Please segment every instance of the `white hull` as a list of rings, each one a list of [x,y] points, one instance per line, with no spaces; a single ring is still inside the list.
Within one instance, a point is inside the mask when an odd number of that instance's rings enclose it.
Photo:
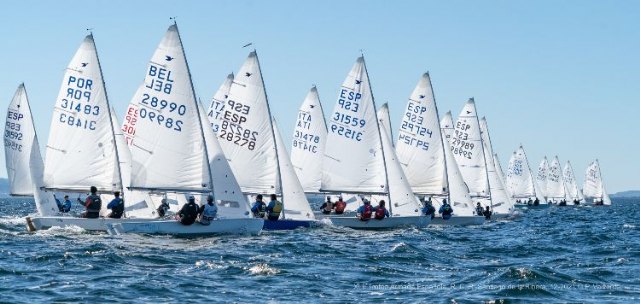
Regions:
[[[345,211],[344,213],[340,214],[335,214],[335,212],[333,212],[329,214],[325,214],[320,211],[314,211],[314,215],[316,219],[330,218],[333,217],[351,217],[351,216],[355,217],[357,213],[358,212],[352,211]]]
[[[431,225],[452,225],[459,226],[478,225],[482,225],[485,221],[485,216],[452,216],[449,220],[445,220],[441,217],[436,217],[431,220]]]
[[[406,216],[391,217],[379,220],[373,218],[367,221],[362,221],[356,217],[343,217],[334,216],[330,217],[326,217],[336,226],[342,226],[357,229],[387,229],[403,227],[424,227],[428,226],[431,220],[430,217],[422,216]]]
[[[88,231],[107,231],[109,224],[133,221],[139,222],[144,221],[151,221],[156,219],[143,219],[139,218],[135,219],[129,218],[116,219],[106,218],[99,218],[91,219],[67,216],[49,216],[45,217],[38,216],[34,217],[26,217],[27,226],[27,230],[31,232],[39,230],[45,230],[54,227],[67,227],[76,226]]]
[[[510,213],[495,213],[491,215],[491,220],[496,220],[513,219],[519,217],[521,213],[517,212],[512,212]]]
[[[197,222],[188,226],[180,224],[178,221],[172,220],[141,221],[137,222],[131,221],[111,224],[108,231],[111,234],[119,235],[127,233],[152,234],[183,236],[234,234],[245,234],[258,235],[262,230],[264,223],[264,219],[246,218],[240,219],[219,219],[212,221],[210,225],[202,225]]]

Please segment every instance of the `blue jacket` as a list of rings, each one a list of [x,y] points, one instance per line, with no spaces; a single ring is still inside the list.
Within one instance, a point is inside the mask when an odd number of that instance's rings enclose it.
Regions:
[[[447,219],[451,218],[451,216],[453,212],[453,208],[448,204],[444,205],[442,205],[439,210],[439,213],[442,215],[443,219],[447,220]],[[446,213],[443,211],[445,211],[444,208],[445,206],[449,206],[450,211]]]
[[[422,211],[425,216],[431,216],[432,220],[434,218],[436,209],[431,205],[425,205],[427,206],[423,207]]]
[[[107,209],[112,209],[118,206],[122,200],[121,198],[115,198],[107,205]]]
[[[252,213],[258,213],[261,206],[265,205],[265,203],[263,202],[255,201],[251,209]]]
[[[70,200],[68,199],[64,201],[63,206],[63,212],[67,213],[68,212],[70,211],[72,204]]]

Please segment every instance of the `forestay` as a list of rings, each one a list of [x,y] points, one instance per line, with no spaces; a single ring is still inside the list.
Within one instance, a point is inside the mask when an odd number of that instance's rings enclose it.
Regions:
[[[131,188],[165,192],[211,192],[210,175],[202,168],[208,168],[208,163],[196,98],[193,89],[190,74],[176,24],[170,26],[153,55],[147,67],[144,81],[132,99],[128,114],[132,110],[136,114],[135,135],[131,144],[132,165]]]
[[[551,199],[561,200],[566,198],[566,194],[564,182],[562,176],[562,169],[559,161],[557,155],[552,161],[549,167],[548,177],[547,181],[547,185],[548,197]]]
[[[44,174],[44,183],[46,188],[60,190],[86,192],[90,186],[96,186],[99,191],[108,192],[122,189],[121,177],[118,158],[114,138],[109,105],[95,43],[92,35],[87,35],[67,67],[54,109],[47,146]]]
[[[310,89],[299,110],[293,135],[291,153],[291,161],[302,186],[305,192],[316,193],[320,191],[322,176],[322,170],[323,154],[327,137],[327,128],[322,106],[315,86]]]
[[[315,219],[313,212],[305,195],[304,190],[297,176],[289,156],[280,132],[274,119],[272,123],[274,130],[275,140],[278,156],[278,163],[282,180],[282,202],[284,206],[283,218],[291,220],[311,220]]]
[[[487,171],[487,165],[484,152],[480,130],[479,120],[477,114],[474,100],[472,98],[467,101],[460,114],[456,122],[450,142],[452,151],[460,168],[462,174],[466,183],[469,188],[471,197],[480,197],[489,198],[490,194],[489,183]]]
[[[376,193],[383,194],[387,192],[386,176],[379,128],[376,116],[376,109],[370,86],[369,79],[363,57],[359,57],[346,78],[341,87],[336,103],[329,120],[329,129],[323,162],[323,169],[322,190],[328,191],[354,193]]]
[[[36,139],[34,126],[30,107],[26,90],[23,83],[19,85],[8,107],[5,125],[4,139],[5,145],[5,161],[9,186],[9,194],[13,196],[30,196],[34,194],[34,188],[30,173],[29,164],[32,147]]]
[[[254,50],[249,55],[235,77],[229,91],[228,97],[219,117],[219,127],[217,134],[225,154],[243,192],[248,193],[281,193],[280,180],[277,163],[277,158],[269,106],[257,54]]]
[[[433,93],[429,74],[425,73],[421,77],[408,100],[402,119],[396,144],[396,152],[411,186],[415,194],[428,195],[447,195],[449,190],[446,166],[450,160],[445,160],[445,150],[449,150],[448,144],[444,147],[440,129],[440,125],[435,98]]]

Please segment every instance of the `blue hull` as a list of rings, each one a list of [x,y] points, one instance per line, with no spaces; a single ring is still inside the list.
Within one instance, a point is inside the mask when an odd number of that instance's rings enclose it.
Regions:
[[[263,230],[291,230],[296,229],[302,227],[307,228],[312,226],[315,221],[295,220],[279,220],[275,221],[269,220],[265,220],[264,223]]]

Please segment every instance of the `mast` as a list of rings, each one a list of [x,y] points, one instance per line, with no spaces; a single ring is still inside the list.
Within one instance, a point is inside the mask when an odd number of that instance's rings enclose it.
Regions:
[[[110,105],[107,91],[99,58],[97,47],[93,38],[93,34],[90,30],[90,34],[96,53],[96,57],[101,77],[104,90],[108,113],[112,138],[113,140],[117,166],[118,170],[118,175],[120,182],[120,184],[123,191],[125,187],[122,183],[123,179],[122,178],[122,173],[117,141],[115,139],[115,132],[114,125],[112,117],[112,110]],[[124,190],[122,194],[123,199],[124,197]]]
[[[434,102],[434,107],[438,123],[438,131],[440,133],[444,163],[445,174],[446,178],[447,196],[448,201],[453,207],[453,203],[451,200],[451,193],[449,185],[449,178],[447,164],[446,150],[444,149],[450,148],[448,144],[445,147],[445,136],[441,130],[440,119],[434,92],[430,76],[429,71],[426,72],[428,78],[431,91]],[[448,139],[447,142],[448,143]]]
[[[281,167],[280,169],[278,150],[276,146],[277,143],[273,126],[273,121],[276,119],[272,115],[264,82],[264,78],[262,76],[262,72],[257,52],[254,48],[254,53],[256,57],[256,62],[257,62],[264,93],[265,95],[265,100],[267,104],[267,108],[269,117],[269,123],[271,132],[272,140],[273,138],[276,159],[277,171],[277,179],[280,186],[280,190],[281,198],[283,206],[285,202],[282,189],[283,184],[282,182]],[[284,208],[282,208],[282,218],[285,219],[285,215]]]
[[[605,195],[604,187],[604,183],[602,177],[601,170],[598,159],[595,160],[595,161],[597,165],[598,169],[599,176],[600,178],[601,190],[601,200],[603,203]]]
[[[183,44],[179,32],[175,18],[171,18],[174,20],[174,26],[176,27],[176,31],[178,35],[178,39],[180,44],[188,74],[191,88],[193,96],[194,108],[197,114],[200,131],[200,136],[203,144],[207,170],[209,178],[209,186],[211,194],[215,202],[215,195],[211,167],[209,163],[209,157],[208,148],[206,144],[202,122],[202,118],[200,114],[199,106],[194,87],[189,66]]]
[[[482,148],[481,150],[482,152],[485,165],[485,173],[487,181],[488,189],[488,195],[490,204],[493,210],[493,202],[491,194],[491,185],[488,172],[488,169],[486,157],[484,146],[484,141],[482,137],[482,134],[480,134],[480,139]],[[489,139],[489,148],[493,148],[491,146],[491,142],[488,128],[488,124],[486,124],[486,119],[485,122],[486,130],[487,134],[487,138]],[[476,105],[473,97],[470,99],[474,101],[474,103],[475,115],[478,122],[479,127],[480,125],[477,111],[477,107]],[[481,131],[480,129],[480,133],[482,133]]]
[[[387,194],[389,201],[389,210],[390,216],[393,216],[392,209],[392,202],[391,195],[389,187],[389,182],[387,166],[384,148],[382,142],[382,135],[380,131],[380,125],[379,121],[376,116],[375,120],[381,149],[385,175],[385,186],[387,190]],[[366,67],[366,63],[364,59],[364,55],[362,53],[361,57],[363,61],[363,65],[368,81],[369,88],[371,92],[371,97],[374,108],[373,106],[374,115],[377,110],[375,103],[375,99],[372,92],[371,81],[368,74],[368,70]]]

